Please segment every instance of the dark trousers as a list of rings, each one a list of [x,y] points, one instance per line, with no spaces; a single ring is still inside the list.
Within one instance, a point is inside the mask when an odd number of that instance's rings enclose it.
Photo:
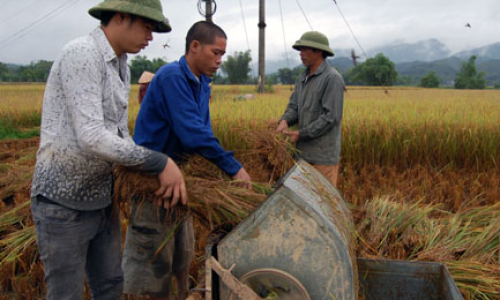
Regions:
[[[81,211],[70,209],[52,202],[44,197],[39,196],[31,200],[31,210],[35,225],[40,256],[44,266],[47,289],[46,299],[52,300],[75,299],[82,299],[83,293],[84,277],[87,276],[93,299],[121,299],[123,287],[123,274],[121,268],[121,237],[119,217],[118,212],[113,212],[111,205],[104,209],[92,211]]]

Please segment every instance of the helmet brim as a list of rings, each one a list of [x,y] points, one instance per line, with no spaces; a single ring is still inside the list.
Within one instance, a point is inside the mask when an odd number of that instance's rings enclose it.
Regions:
[[[102,19],[102,13],[106,11],[118,12],[131,14],[139,16],[150,20],[156,23],[155,27],[153,31],[155,32],[162,33],[170,32],[172,29],[167,19],[162,12],[155,9],[150,8],[146,6],[136,4],[132,4],[129,2],[125,3],[120,1],[103,1],[103,2],[94,7],[90,8],[88,12],[91,16],[100,20]]]
[[[297,40],[293,46],[291,47],[299,52],[301,48],[307,47],[323,51],[328,54],[326,55],[328,56],[334,56],[334,54],[333,50],[329,47],[323,44],[317,43],[312,41],[304,40]]]

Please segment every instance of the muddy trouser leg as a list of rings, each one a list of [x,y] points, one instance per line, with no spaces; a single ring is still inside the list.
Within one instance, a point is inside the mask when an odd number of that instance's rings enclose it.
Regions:
[[[131,211],[124,249],[122,266],[124,271],[125,283],[124,290],[125,294],[147,295],[158,297],[167,297],[171,295],[172,287],[172,278],[176,271],[184,272],[188,270],[194,247],[194,237],[191,218],[178,224],[179,220],[164,209],[157,206],[148,201],[139,202],[133,201],[130,206]],[[184,281],[180,284],[187,287],[187,274]]]
[[[171,292],[172,272],[172,265],[174,246],[174,238],[167,239],[174,227],[168,225],[164,222],[167,212],[166,210],[147,201],[139,202],[133,200],[130,204],[130,216],[123,255],[122,267],[124,271],[124,291],[126,294],[143,295],[147,295],[159,297],[165,297],[169,296]]]
[[[190,263],[192,259],[194,251],[194,236],[193,219],[190,215],[180,226],[179,230],[176,235],[175,244],[174,256],[173,263],[173,273],[177,280],[179,293],[179,299],[184,299],[187,297],[188,289],[188,283],[189,271]]]

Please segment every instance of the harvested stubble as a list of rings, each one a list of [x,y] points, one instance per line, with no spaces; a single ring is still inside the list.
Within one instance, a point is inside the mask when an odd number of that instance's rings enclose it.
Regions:
[[[453,214],[440,209],[439,204],[403,203],[393,201],[387,198],[375,198],[356,213],[360,246],[358,250],[359,256],[424,261],[435,261],[445,263],[449,268],[453,278],[467,299],[499,299],[500,293],[500,203],[490,206],[481,206],[464,209]]]
[[[359,204],[353,206],[359,231],[359,241],[358,255],[363,256],[439,261],[446,262],[463,293],[470,299],[497,299],[499,294],[494,292],[500,281],[498,266],[498,232],[498,205],[488,201],[480,201],[480,195],[455,193],[446,193],[439,197],[434,197],[440,193],[431,191],[438,186],[452,186],[477,184],[477,191],[483,189],[485,193],[497,191],[498,186],[486,174],[470,172],[471,180],[459,181],[467,171],[450,169],[451,175],[446,175],[446,170],[435,170],[417,166],[401,176],[396,167],[365,166],[360,171],[347,164],[343,168],[340,189],[348,200],[358,192]],[[22,241],[34,241],[25,235],[34,236],[34,230],[29,221],[29,176],[21,176],[16,190],[10,191],[15,200],[15,205],[26,205],[15,212],[0,215],[0,220],[9,220],[0,231],[1,240],[17,241],[19,251],[14,262],[3,264],[0,270],[2,274],[0,293],[14,293],[25,298],[36,298],[43,290],[43,268],[37,257],[37,250],[35,244]],[[289,145],[284,144],[276,145],[273,139],[250,141],[260,136],[274,136],[270,127],[263,127],[248,134],[248,150],[236,150],[237,155],[250,172],[256,170],[252,176],[264,178],[262,187],[283,175],[293,161],[289,156],[280,156],[278,149],[288,149]],[[218,168],[199,157],[194,157],[184,166],[191,196],[203,200],[207,192],[217,201],[224,199],[221,194],[231,197],[248,197],[249,192],[235,187]],[[217,224],[220,218],[210,217],[195,223],[197,238],[195,263],[191,274],[196,277],[203,261],[204,241],[211,227]],[[394,201],[364,201],[377,194],[392,195]],[[18,172],[20,156],[17,160],[6,163],[8,172]],[[467,203],[456,206],[456,214],[448,212],[450,206],[446,203],[460,203],[463,198]],[[243,218],[243,210],[233,209],[230,217]],[[3,255],[12,252],[5,244],[0,249]],[[138,192],[133,189],[124,191],[125,197]],[[204,209],[205,202],[198,202],[198,208]],[[418,195],[427,195],[431,192],[429,199],[423,199]],[[264,192],[258,191],[256,196],[262,199]],[[421,204],[415,204],[415,199],[421,199]],[[462,198],[458,201],[454,200],[459,194]],[[252,148],[251,145],[260,145],[258,149]],[[35,149],[29,149],[34,156]],[[423,185],[422,178],[428,178]],[[151,180],[156,185],[156,177]],[[197,200],[191,199],[194,205]]]
[[[364,256],[425,260],[445,260],[466,299],[500,299],[500,269],[498,238],[492,234],[500,227],[490,208],[500,199],[499,145],[500,141],[498,91],[413,90],[384,93],[383,89],[360,89],[347,91],[344,115],[341,173],[339,180],[339,189],[352,206],[360,232],[358,253]],[[290,168],[290,162],[280,165],[283,159],[278,156],[290,145],[275,145],[273,141],[276,121],[267,121],[282,114],[289,94],[288,87],[276,87],[276,94],[257,95],[254,101],[236,103],[229,99],[243,92],[239,88],[214,86],[211,109],[214,132],[225,148],[235,150],[235,154],[252,176],[264,185],[273,183],[282,173]],[[32,168],[34,162],[35,148],[25,150],[24,142],[12,142],[8,144],[0,142],[0,152],[6,153],[4,160],[0,162],[0,181],[6,185],[0,188],[0,220],[5,219],[3,213],[19,205],[29,203],[29,188]],[[0,266],[0,298],[10,295],[26,299],[38,298],[43,288],[43,268],[37,257],[35,244],[30,244],[14,262]],[[18,127],[37,126],[43,89],[41,85],[36,96],[24,95],[20,97],[13,90],[8,93],[0,86],[0,95],[13,97],[13,101],[0,103],[0,119],[9,119]],[[227,179],[215,166],[206,163],[190,161],[185,170],[191,177],[216,182]],[[0,230],[0,240],[23,233],[22,229],[29,226],[29,210],[27,206],[16,214],[17,220]],[[371,232],[364,221],[370,204],[377,205],[377,198],[389,195],[393,200],[389,206],[405,203],[397,213],[388,216],[387,205],[372,209],[370,220],[378,220],[376,232]],[[208,233],[206,218],[202,224],[195,222],[197,238],[195,260],[199,265],[203,258],[205,237]],[[139,107],[136,102],[137,88],[131,91],[129,116],[132,127]],[[416,224],[396,223],[390,216],[405,215]],[[2,246],[0,252],[5,255],[8,250]],[[446,239],[444,234],[447,230],[457,235],[448,234]],[[477,212],[466,210],[476,206]],[[420,206],[410,206],[419,200]],[[30,99],[19,106],[19,101]],[[267,145],[257,149],[256,144]],[[23,86],[20,90],[33,90]],[[377,230],[386,232],[377,235]],[[196,277],[196,268],[191,274]],[[378,238],[372,241],[372,234]]]
[[[470,261],[451,261],[445,262],[456,282],[458,287],[464,296],[465,299],[479,299],[483,300],[500,299],[500,279],[498,274],[500,274],[500,268],[499,264],[484,264],[468,260]]]
[[[444,210],[455,211],[474,205],[492,205],[498,202],[500,198],[500,168],[482,172],[471,170],[467,168],[454,168],[450,166],[442,168],[433,168],[421,165],[412,166],[402,170],[393,165],[383,165],[369,164],[361,166],[356,166],[345,162],[341,167],[341,176],[339,176],[339,188],[343,193],[347,201],[355,205],[364,205],[365,201],[374,198],[391,194],[395,198],[410,202],[417,200],[430,204],[435,203],[441,204]]]
[[[37,299],[43,292],[45,288],[43,281],[43,267],[39,259],[38,249],[36,246],[36,236],[35,229],[30,216],[30,212],[29,208],[30,202],[29,198],[20,194],[16,194],[16,198],[20,203],[19,198],[23,198],[25,202],[22,202],[10,210],[6,211],[0,215],[0,294],[11,294],[16,295],[16,299]]]

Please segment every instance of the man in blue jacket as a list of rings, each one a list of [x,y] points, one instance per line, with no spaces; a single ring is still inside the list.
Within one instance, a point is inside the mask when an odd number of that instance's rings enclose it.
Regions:
[[[187,33],[185,55],[179,60],[164,66],[158,71],[150,84],[136,121],[134,139],[136,143],[150,149],[165,153],[181,164],[188,156],[196,153],[214,163],[234,180],[242,181],[246,187],[250,189],[250,176],[229,150],[225,151],[214,136],[211,127],[209,107],[210,87],[210,78],[217,70],[225,53],[227,37],[223,30],[213,23],[202,21],[194,24]],[[179,291],[178,299],[185,299],[187,292],[188,267],[194,251],[194,237],[192,219],[188,219],[180,224],[176,233],[158,256],[154,252],[173,227],[163,221],[167,209],[172,207],[167,200],[155,206],[150,203],[141,204],[140,208],[133,204],[124,253],[123,265],[125,276],[125,293],[149,295],[161,299],[170,299],[172,275],[176,277]],[[173,217],[168,219],[172,225],[177,220]]]

